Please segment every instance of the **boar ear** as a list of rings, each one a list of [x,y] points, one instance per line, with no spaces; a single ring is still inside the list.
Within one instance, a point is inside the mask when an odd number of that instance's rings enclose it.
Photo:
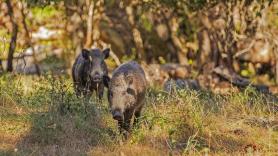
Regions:
[[[110,77],[108,76],[103,76],[103,82],[105,87],[109,88],[110,81]]]
[[[103,50],[104,59],[107,59],[109,57],[110,49],[111,48],[107,48]]]
[[[88,59],[89,57],[89,50],[86,49],[82,49],[82,56],[84,59]]]

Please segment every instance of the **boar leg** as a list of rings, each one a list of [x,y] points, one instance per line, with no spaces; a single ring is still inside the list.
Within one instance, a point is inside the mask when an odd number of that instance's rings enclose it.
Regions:
[[[84,109],[86,114],[89,114],[88,110],[89,106],[89,103],[90,97],[92,93],[92,92],[88,86],[84,86],[86,87],[82,88],[82,93],[84,101],[83,100],[84,105]]]
[[[126,124],[124,120],[119,120],[118,122],[118,126],[120,134],[125,138],[123,139],[127,139],[129,136],[129,132],[126,128]]]
[[[143,106],[142,104],[135,112],[134,123],[133,122],[134,127],[137,127],[139,122],[139,119],[141,115],[141,111]]]
[[[80,97],[82,93],[82,89],[80,89],[80,88],[77,83],[78,82],[74,82],[73,84],[75,93],[77,97]]]
[[[100,101],[102,100],[104,91],[104,85],[103,84],[99,84],[97,90],[97,92],[96,92]]]
[[[75,92],[77,97],[80,97],[81,95],[81,90],[77,87],[75,87]]]
[[[118,127],[121,134],[122,134],[123,130],[124,125],[123,127],[124,124],[124,121],[122,120],[118,120]]]
[[[124,114],[124,122],[123,129],[129,132],[130,130],[130,124],[133,113],[133,111],[131,110],[126,110]]]

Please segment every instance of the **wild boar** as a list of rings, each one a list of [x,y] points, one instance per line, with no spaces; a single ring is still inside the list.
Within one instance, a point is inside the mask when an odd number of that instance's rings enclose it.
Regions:
[[[173,93],[179,90],[197,90],[195,91],[201,90],[201,89],[200,85],[198,81],[193,79],[180,79],[172,80],[174,79],[169,79],[169,80],[165,82],[164,86],[164,90],[169,93]]]
[[[96,48],[97,49],[82,49],[82,51],[76,59],[74,65],[73,63],[72,72],[72,76],[74,84],[75,91],[77,95],[78,96],[82,95],[87,96],[91,95],[95,90],[97,95],[99,99],[102,99],[104,90],[104,86],[108,87],[105,82],[109,79],[108,74],[107,66],[104,60],[108,58],[109,56],[110,49],[109,48],[105,49],[102,51],[100,49]]]
[[[135,115],[133,126],[138,122],[144,102],[147,85],[147,83],[144,71],[138,63],[133,61],[120,65],[112,74],[112,77],[109,83],[108,95],[108,99],[112,115],[114,119],[118,121],[118,125],[121,134],[125,129],[125,132],[130,132],[130,125],[133,115]]]

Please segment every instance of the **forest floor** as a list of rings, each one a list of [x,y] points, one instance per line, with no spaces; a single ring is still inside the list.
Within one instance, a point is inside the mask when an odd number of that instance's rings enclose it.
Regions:
[[[134,129],[131,135],[127,140],[123,140],[117,129],[117,126],[110,113],[106,96],[101,104],[93,97],[88,101],[75,96],[70,78],[65,76],[58,77],[48,76],[38,77],[6,74],[0,78],[0,155],[80,155],[119,155],[123,156],[144,155],[278,155],[278,101],[276,96],[259,94],[250,87],[239,93],[230,93],[226,95],[217,95],[207,91],[196,91],[180,90],[171,95],[158,88],[149,88],[139,128]]]

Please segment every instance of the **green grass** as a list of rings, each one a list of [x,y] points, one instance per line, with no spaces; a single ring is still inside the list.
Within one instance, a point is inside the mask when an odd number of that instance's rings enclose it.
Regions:
[[[278,139],[277,97],[263,95],[250,88],[240,93],[232,93],[228,95],[218,95],[205,91],[193,91],[181,90],[171,95],[157,88],[149,88],[146,100],[146,106],[143,111],[139,128],[135,128],[129,139],[123,140],[117,129],[116,123],[110,115],[106,97],[101,104],[93,96],[89,101],[75,96],[70,78],[66,76],[54,76],[36,77],[17,75],[5,75],[0,78],[0,155],[116,155],[240,155],[252,155],[256,154],[267,155],[275,155],[278,151]]]

